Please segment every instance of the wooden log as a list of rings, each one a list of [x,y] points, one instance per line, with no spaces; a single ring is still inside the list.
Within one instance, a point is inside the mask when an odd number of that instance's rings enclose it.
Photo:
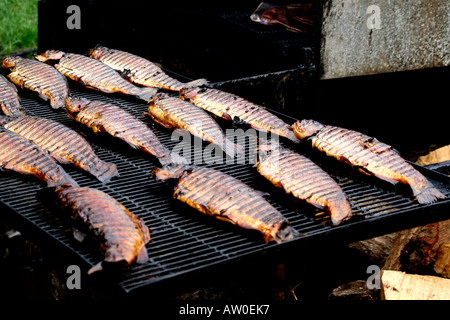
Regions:
[[[350,282],[342,285],[334,289],[329,296],[328,299],[332,301],[345,301],[349,302],[356,301],[365,301],[380,300],[380,290],[374,289],[369,289],[367,286],[366,280],[358,280],[356,281]]]
[[[381,298],[384,300],[450,300],[450,280],[440,277],[409,274],[403,272],[387,270],[383,270],[381,273]]]
[[[435,275],[450,278],[450,220],[447,220],[401,231],[398,234],[391,251],[383,267],[383,270],[388,270],[403,271],[414,274]]]

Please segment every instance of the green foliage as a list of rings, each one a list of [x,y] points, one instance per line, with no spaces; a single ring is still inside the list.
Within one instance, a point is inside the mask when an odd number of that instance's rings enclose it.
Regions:
[[[37,48],[38,24],[38,0],[0,0],[0,56],[8,54],[15,50],[29,48]]]

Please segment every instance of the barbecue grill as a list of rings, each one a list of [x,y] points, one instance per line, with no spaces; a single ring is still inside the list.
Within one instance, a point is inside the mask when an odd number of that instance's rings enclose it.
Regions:
[[[231,92],[268,107],[288,123],[307,118],[364,132],[401,149],[405,146],[419,148],[418,142],[447,142],[446,121],[439,111],[414,114],[418,106],[428,105],[439,106],[446,88],[441,76],[448,77],[448,68],[346,79],[316,81],[320,75],[319,55],[322,1],[316,1],[314,33],[297,35],[286,32],[282,26],[267,27],[250,21],[249,16],[259,3],[226,1],[221,8],[190,1],[180,4],[153,2],[149,8],[140,1],[59,1],[39,1],[39,52],[50,49],[82,53],[99,43],[106,46],[131,52],[160,63],[176,78],[187,81],[202,77],[212,81],[211,86]],[[63,110],[56,111],[34,94],[20,90],[22,104],[29,114],[56,120],[82,133],[102,160],[116,163],[121,176],[104,185],[87,173],[69,165],[62,166],[80,185],[97,188],[111,195],[144,220],[151,230],[152,241],[147,245],[150,261],[142,265],[133,264],[120,272],[103,271],[90,277],[100,281],[102,287],[114,288],[123,293],[137,294],[208,271],[216,272],[216,268],[256,257],[267,259],[286,257],[310,247],[339,242],[350,242],[449,218],[450,198],[422,206],[413,200],[409,187],[391,185],[378,179],[360,174],[351,168],[310,148],[304,143],[296,145],[281,139],[283,146],[307,156],[335,178],[349,198],[355,217],[337,226],[332,226],[327,214],[307,204],[296,201],[259,175],[248,157],[245,164],[215,164],[209,165],[241,180],[256,189],[268,193],[267,200],[281,212],[301,234],[299,238],[284,244],[265,243],[259,233],[242,229],[204,215],[172,198],[173,187],[168,183],[155,180],[150,173],[157,163],[154,159],[107,135],[98,135],[67,117]],[[79,243],[73,238],[70,219],[65,215],[43,183],[33,178],[9,172],[0,172],[0,211],[8,213],[7,217],[32,232],[39,243],[44,241],[64,254],[64,259],[78,262],[84,272],[103,258],[95,246]],[[129,111],[150,125],[163,143],[171,149],[179,142],[171,139],[173,132],[155,124],[141,114],[147,110],[146,104],[136,99],[115,94],[109,95],[82,88],[70,82],[72,94],[116,104]],[[449,198],[450,194],[450,178],[444,173],[418,166],[414,166]],[[71,4],[80,5],[82,15],[81,29],[66,29],[67,7]],[[196,162],[201,158],[202,149],[191,148],[191,159]],[[232,123],[217,119],[223,129],[232,128]],[[246,145],[246,155],[250,154],[250,144],[243,138],[239,142]],[[199,145],[207,145],[193,137]],[[190,77],[185,80],[180,74]]]
[[[107,135],[98,135],[67,117],[64,111],[52,109],[47,103],[31,93],[21,91],[22,104],[29,114],[56,120],[82,133],[90,142],[101,159],[117,164],[121,176],[104,185],[88,174],[69,165],[64,165],[64,169],[81,185],[97,188],[111,195],[144,220],[151,230],[152,241],[147,245],[150,262],[140,265],[134,264],[120,272],[100,275],[109,286],[116,286],[123,292],[137,292],[179,277],[251,257],[298,251],[308,243],[343,241],[354,241],[430,222],[448,218],[450,199],[444,199],[432,204],[421,205],[414,201],[408,186],[392,186],[375,178],[364,176],[345,165],[312,150],[305,144],[297,145],[281,140],[282,145],[308,156],[338,181],[350,200],[354,217],[338,226],[332,226],[327,214],[307,204],[295,201],[260,176],[248,157],[245,164],[197,164],[211,166],[241,180],[256,189],[268,193],[267,200],[279,210],[301,234],[299,238],[283,244],[265,243],[259,233],[242,229],[203,215],[172,198],[173,189],[171,185],[151,177],[151,172],[157,163],[154,159]],[[42,182],[15,173],[1,172],[0,201],[11,217],[29,227],[71,256],[79,258],[82,270],[86,271],[101,260],[102,256],[95,246],[79,243],[73,239],[70,220],[66,217]],[[72,85],[71,94],[116,104],[129,111],[149,124],[165,145],[172,149],[178,142],[171,139],[172,131],[153,124],[141,114],[146,111],[146,104],[134,98],[117,95],[108,95]],[[449,177],[435,171],[416,166],[424,175],[448,197],[450,193]],[[191,148],[192,160],[198,163],[203,149]],[[250,142],[241,136],[239,143],[246,145],[246,155],[250,154]],[[272,110],[290,124],[296,120]],[[231,128],[232,124],[218,120],[223,129]]]

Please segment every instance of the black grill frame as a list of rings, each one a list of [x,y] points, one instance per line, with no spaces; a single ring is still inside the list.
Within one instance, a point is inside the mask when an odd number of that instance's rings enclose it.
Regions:
[[[338,240],[348,242],[384,234],[390,232],[449,218],[450,199],[441,200],[433,204],[421,205],[414,201],[408,186],[392,186],[373,177],[364,176],[349,167],[311,149],[305,144],[298,146],[281,139],[283,145],[308,156],[336,179],[349,197],[355,217],[339,226],[332,226],[327,215],[307,204],[297,202],[274,187],[256,172],[252,164],[219,164],[211,166],[240,179],[256,189],[270,193],[268,200],[287,217],[295,228],[304,235],[298,239],[285,244],[265,243],[259,233],[247,231],[203,215],[171,198],[173,189],[170,184],[151,178],[151,172],[157,163],[154,159],[107,135],[97,134],[68,118],[63,110],[52,110],[48,103],[29,92],[20,90],[22,104],[29,114],[49,118],[60,122],[76,130],[85,136],[103,160],[116,163],[121,176],[106,184],[102,184],[88,174],[69,165],[62,166],[81,186],[88,186],[100,189],[114,197],[134,213],[142,218],[151,230],[152,241],[147,245],[150,261],[142,265],[133,265],[113,275],[104,274],[105,281],[116,286],[123,292],[132,292],[213,267],[264,254],[268,259],[276,252],[287,254],[300,250],[306,243],[313,244]],[[30,177],[8,172],[0,172],[0,201],[13,218],[28,226],[53,244],[60,244],[68,255],[78,257],[86,270],[101,260],[102,256],[95,247],[79,243],[72,238],[70,222],[60,208],[47,196],[51,193],[42,182]],[[121,106],[149,124],[164,144],[171,148],[178,142],[170,140],[171,131],[152,124],[150,119],[142,116],[147,104],[134,98],[115,94],[110,95],[74,86],[70,89],[72,94],[108,102]],[[450,177],[419,166],[414,166],[448,196],[450,196]],[[289,123],[293,123],[296,119],[277,113]],[[231,124],[224,121],[218,120],[223,128],[230,128]]]

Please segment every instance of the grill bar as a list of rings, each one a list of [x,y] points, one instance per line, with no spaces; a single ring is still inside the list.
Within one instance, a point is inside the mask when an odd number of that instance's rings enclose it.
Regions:
[[[121,176],[106,184],[102,184],[88,174],[69,165],[62,166],[80,185],[97,188],[111,195],[144,220],[151,230],[152,241],[148,244],[149,262],[142,265],[132,265],[112,280],[124,291],[128,292],[196,271],[258,254],[269,254],[278,250],[298,250],[306,240],[344,238],[357,239],[369,234],[373,236],[388,232],[392,228],[401,229],[429,221],[448,218],[449,198],[433,204],[421,205],[411,199],[411,193],[407,186],[392,186],[375,178],[361,175],[347,166],[314,151],[303,145],[297,146],[281,141],[285,147],[295,149],[309,157],[337,180],[349,198],[355,217],[339,226],[332,226],[327,214],[307,204],[298,202],[274,187],[256,172],[252,164],[218,164],[210,165],[239,179],[258,190],[269,192],[267,200],[281,212],[303,236],[288,244],[266,244],[256,232],[244,230],[203,215],[187,206],[172,199],[173,190],[170,185],[152,178],[151,171],[157,162],[150,157],[109,136],[96,134],[67,117],[64,111],[51,109],[46,103],[30,93],[21,91],[22,104],[29,114],[56,120],[76,130],[86,137],[102,160],[116,163]],[[78,243],[72,238],[70,222],[55,204],[45,200],[41,193],[45,191],[44,184],[32,178],[8,172],[0,172],[0,202],[10,209],[13,216],[31,224],[34,229],[47,237],[52,243],[57,242],[84,261],[86,269],[103,259],[96,249]],[[71,89],[72,94],[116,104],[133,113],[152,127],[162,143],[171,148],[178,144],[177,140],[172,141],[170,131],[153,124],[141,114],[146,111],[146,105],[136,99],[115,95],[108,95],[75,87]],[[421,167],[416,167],[448,197],[450,193],[449,177]],[[192,159],[201,159],[202,150],[193,149],[191,153]],[[292,118],[286,116],[286,122],[293,122]]]

